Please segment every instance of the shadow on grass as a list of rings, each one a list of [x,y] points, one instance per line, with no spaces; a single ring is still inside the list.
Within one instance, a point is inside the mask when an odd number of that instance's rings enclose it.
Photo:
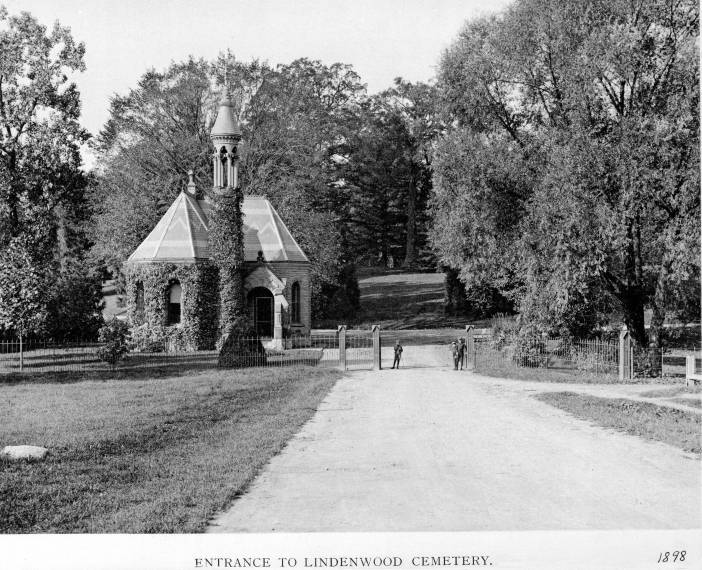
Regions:
[[[216,370],[216,366],[209,364],[180,364],[175,364],[149,367],[128,367],[122,368],[75,371],[33,372],[17,372],[4,375],[0,375],[0,385],[35,384],[64,384],[89,381],[134,380],[142,380],[154,378],[187,376],[196,373],[209,370]]]
[[[124,362],[113,368],[108,367],[88,368],[84,370],[40,371],[10,372],[12,373],[0,375],[0,385],[37,384],[66,384],[89,381],[132,380],[144,380],[156,378],[188,376],[208,371],[236,371],[317,367],[321,369],[336,367],[336,361],[322,361],[319,355],[315,357],[283,358],[273,356],[265,366],[246,366],[228,369],[218,367],[216,356],[209,358],[187,358],[181,357],[171,358],[169,362],[158,362],[140,363],[133,360]]]

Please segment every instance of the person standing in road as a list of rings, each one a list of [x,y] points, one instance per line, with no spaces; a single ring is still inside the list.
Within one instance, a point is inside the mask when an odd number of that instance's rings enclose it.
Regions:
[[[460,370],[463,370],[465,358],[466,358],[466,352],[467,346],[464,338],[460,338],[458,344],[459,361],[460,365]]]
[[[402,345],[401,345],[399,340],[397,340],[395,345],[394,348],[394,359],[392,368],[395,369],[396,365],[398,370],[399,368],[400,362],[403,349]]]
[[[453,358],[454,366],[454,370],[458,370],[459,353],[459,349],[457,341],[453,340],[451,344],[451,353]]]

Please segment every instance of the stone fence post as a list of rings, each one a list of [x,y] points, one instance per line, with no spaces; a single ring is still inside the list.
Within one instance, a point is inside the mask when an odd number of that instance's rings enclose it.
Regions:
[[[372,325],[371,329],[372,333],[373,347],[373,370],[380,370],[382,367],[381,362],[381,358],[380,325]]]
[[[342,371],[346,371],[346,325],[339,325],[337,330],[338,338],[339,362],[339,367]]]
[[[632,379],[633,375],[632,351],[630,334],[625,325],[620,332],[619,339],[619,380],[622,381]]]
[[[465,327],[466,333],[466,350],[467,354],[464,356],[467,358],[466,365],[466,370],[475,370],[475,348],[474,329],[474,325],[468,325]]]

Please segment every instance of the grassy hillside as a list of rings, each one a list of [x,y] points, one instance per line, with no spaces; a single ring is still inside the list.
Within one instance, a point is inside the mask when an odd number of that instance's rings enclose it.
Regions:
[[[444,290],[444,273],[407,273],[396,271],[388,271],[381,274],[358,277],[361,296],[361,311],[354,325],[363,326],[378,324],[384,329],[398,329],[459,328],[466,324],[466,318],[445,317],[443,308]]]

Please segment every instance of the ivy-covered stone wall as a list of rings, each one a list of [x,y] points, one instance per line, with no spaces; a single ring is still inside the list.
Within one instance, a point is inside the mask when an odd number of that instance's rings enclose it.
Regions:
[[[129,322],[132,327],[142,327],[155,332],[165,329],[165,336],[177,338],[184,348],[194,350],[206,350],[213,349],[218,338],[219,314],[218,269],[210,262],[199,262],[194,264],[156,263],[130,264],[125,269],[127,281],[127,313]],[[169,286],[175,282],[179,282],[182,288],[181,307],[181,324],[168,326]],[[137,289],[139,281],[143,284],[144,298],[144,312],[137,311]]]

